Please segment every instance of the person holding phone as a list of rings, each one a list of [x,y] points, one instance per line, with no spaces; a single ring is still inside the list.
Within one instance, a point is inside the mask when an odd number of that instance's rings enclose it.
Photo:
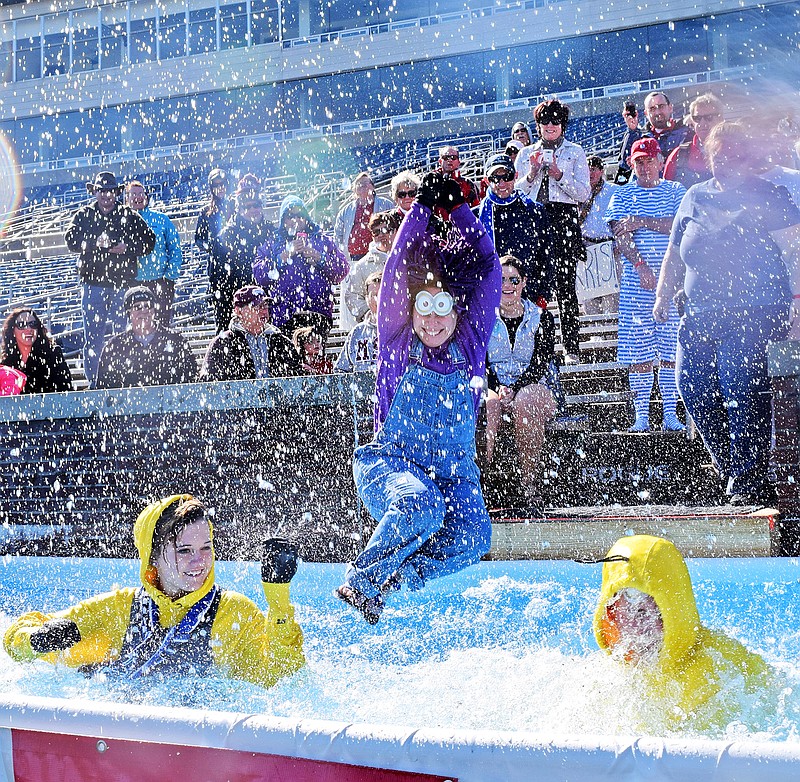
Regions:
[[[264,288],[272,300],[272,323],[282,330],[297,311],[315,312],[324,317],[330,327],[333,323],[333,285],[341,282],[349,272],[349,263],[334,241],[324,235],[319,226],[313,222],[303,201],[298,196],[288,196],[281,202],[277,235],[275,242],[262,244],[257,250],[253,270],[256,282]]]
[[[582,146],[566,140],[564,135],[569,119],[569,107],[557,100],[547,100],[538,105],[533,112],[540,138],[537,142],[523,149],[517,156],[515,165],[517,174],[516,188],[545,206],[550,224],[551,251],[555,270],[555,285],[561,319],[562,339],[566,355],[565,363],[577,363],[579,359],[579,311],[576,290],[576,271],[578,261],[585,258],[578,215],[578,204],[587,201],[591,195],[587,158]]]

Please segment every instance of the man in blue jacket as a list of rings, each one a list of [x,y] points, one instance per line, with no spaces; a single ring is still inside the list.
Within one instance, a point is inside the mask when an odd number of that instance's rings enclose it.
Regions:
[[[179,275],[183,259],[179,234],[174,224],[167,215],[149,207],[150,196],[147,190],[141,182],[135,180],[127,183],[125,187],[126,204],[142,217],[155,234],[155,246],[152,252],[138,259],[137,282],[151,290],[155,298],[155,318],[157,326],[162,329],[168,328],[172,318],[172,307],[176,281]]]

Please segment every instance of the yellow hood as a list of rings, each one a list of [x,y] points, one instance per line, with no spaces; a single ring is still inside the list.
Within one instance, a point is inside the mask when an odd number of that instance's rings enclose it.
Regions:
[[[140,580],[145,589],[158,605],[161,625],[165,627],[174,625],[183,617],[190,607],[208,593],[215,581],[214,565],[201,588],[175,600],[168,598],[158,587],[158,573],[156,568],[149,564],[152,551],[153,534],[157,523],[164,511],[175,502],[190,499],[191,495],[183,495],[174,495],[152,503],[144,509],[135,522],[133,531],[134,541],[140,556]],[[210,533],[213,541],[213,527],[208,520]]]
[[[601,591],[593,623],[595,637],[600,647],[608,651],[609,645],[605,629],[606,608],[610,600],[623,588],[634,588],[653,597],[662,615],[664,636],[659,662],[664,670],[675,670],[698,642],[701,631],[701,624],[687,567],[680,553],[670,541],[649,535],[638,535],[619,539],[606,554],[607,558],[619,557],[618,561],[603,562]]]

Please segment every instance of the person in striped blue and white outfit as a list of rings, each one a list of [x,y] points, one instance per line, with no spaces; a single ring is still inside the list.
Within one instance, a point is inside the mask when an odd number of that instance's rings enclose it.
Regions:
[[[665,180],[661,177],[664,161],[656,139],[643,138],[632,145],[630,161],[636,178],[631,183],[614,191],[604,219],[610,224],[623,259],[623,272],[620,284],[618,343],[618,361],[628,365],[630,388],[635,393],[634,404],[637,419],[629,431],[641,432],[650,430],[649,407],[654,378],[654,362],[659,361],[658,381],[664,410],[663,427],[665,431],[681,431],[685,428],[676,415],[678,393],[675,375],[675,365],[679,316],[673,303],[665,323],[656,323],[652,314],[658,276],[667,247],[673,220],[686,190],[680,183]]]

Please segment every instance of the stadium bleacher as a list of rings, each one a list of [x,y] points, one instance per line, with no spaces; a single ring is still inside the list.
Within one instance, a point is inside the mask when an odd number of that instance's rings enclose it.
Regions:
[[[4,312],[21,302],[36,307],[66,351],[77,389],[86,388],[79,351],[82,331],[79,283],[72,256],[63,245],[63,234],[75,208],[87,199],[86,191],[77,186],[57,185],[50,189],[40,188],[30,194],[27,204],[9,221],[0,244],[0,306]],[[177,224],[183,243],[184,264],[176,288],[176,325],[188,336],[194,352],[200,360],[215,332],[207,294],[205,259],[192,244],[194,224],[205,199],[207,169],[195,166],[176,171],[147,172],[139,178],[154,192],[154,207],[170,215]],[[562,368],[562,378],[569,412],[585,416],[590,429],[598,431],[606,429],[624,430],[628,423],[631,396],[623,367],[616,363],[616,316],[582,316],[581,321],[581,348],[585,363]],[[440,145],[451,142],[463,150],[465,174],[480,177],[485,156],[504,144],[508,136],[507,126],[487,132],[378,144],[350,150],[366,169],[373,170],[378,189],[385,192],[391,175],[403,167],[422,171],[435,163]],[[340,171],[317,175],[311,189],[302,191],[321,222],[330,222],[347,190],[345,173]],[[577,118],[570,125],[567,135],[587,145],[605,137],[620,124],[615,114]],[[287,194],[301,191],[297,177],[280,175],[262,179],[267,216],[275,220],[280,201]],[[337,326],[330,335],[328,351],[337,355],[346,334]],[[553,309],[558,329],[558,311]]]

